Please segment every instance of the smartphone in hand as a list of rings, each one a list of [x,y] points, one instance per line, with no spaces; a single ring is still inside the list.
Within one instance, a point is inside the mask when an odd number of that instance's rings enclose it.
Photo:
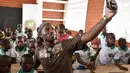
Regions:
[[[108,8],[111,10],[117,10],[117,4],[115,0],[106,0],[107,9]]]

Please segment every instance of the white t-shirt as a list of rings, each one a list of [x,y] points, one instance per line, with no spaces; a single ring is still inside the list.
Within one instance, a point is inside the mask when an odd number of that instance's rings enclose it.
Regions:
[[[97,57],[101,65],[105,65],[114,64],[114,60],[119,60],[121,55],[117,47],[113,46],[112,47],[108,47],[106,43],[105,45],[103,45],[99,53],[99,56]]]
[[[4,55],[11,56],[11,49],[9,49],[9,50],[5,52],[3,48],[0,48],[0,56]]]
[[[121,49],[119,46],[118,48],[121,54],[120,63],[123,64],[128,64],[128,60],[130,57],[130,48],[126,47],[125,49]]]
[[[90,61],[90,57],[94,56],[94,52],[93,48],[88,48],[86,51],[82,50],[75,51],[75,53],[78,53],[80,57],[84,62],[89,63]]]
[[[101,44],[102,47],[106,42],[106,36],[104,36],[102,32],[98,35],[98,39],[100,40]]]
[[[25,46],[21,52],[20,52],[18,48],[16,48],[17,46],[14,48],[16,49],[12,49],[11,56],[11,57],[16,58],[16,62],[19,63],[20,63],[21,59],[24,54],[29,54],[27,46],[26,48]]]
[[[17,44],[15,43],[17,42],[12,40],[12,39],[8,40],[10,41],[11,48],[14,49],[15,48]]]
[[[15,32],[16,32],[17,37],[20,36],[22,36],[23,38],[24,34],[23,32],[20,32],[16,30]]]

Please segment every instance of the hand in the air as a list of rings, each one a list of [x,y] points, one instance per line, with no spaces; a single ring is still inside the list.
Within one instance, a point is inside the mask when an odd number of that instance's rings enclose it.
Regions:
[[[115,0],[112,0],[108,2],[107,5],[107,11],[108,11],[105,15],[106,19],[111,20],[112,16],[113,18],[117,12],[118,8],[118,6]]]

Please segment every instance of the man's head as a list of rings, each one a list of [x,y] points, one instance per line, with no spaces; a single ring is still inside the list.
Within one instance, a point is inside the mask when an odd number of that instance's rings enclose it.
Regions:
[[[26,54],[24,55],[23,55],[20,63],[22,68],[24,72],[30,72],[33,66],[33,60],[32,56],[28,55],[30,54]]]
[[[54,27],[49,23],[44,23],[40,25],[38,33],[39,33],[41,38],[45,41],[50,42],[54,42],[56,39],[56,33]]]
[[[115,37],[114,33],[108,33],[106,36],[106,41],[108,46],[112,46],[115,45]]]
[[[33,29],[28,29],[28,30],[27,34],[28,38],[32,38],[33,35],[32,30]]]
[[[126,45],[126,39],[124,38],[119,38],[118,42],[119,46],[123,49],[125,49]]]
[[[18,36],[16,40],[18,48],[19,47],[23,47],[24,45],[24,40],[22,36]]]
[[[2,55],[4,56],[0,56],[0,73],[9,73],[11,68],[11,63],[12,61],[10,57],[6,55]]]
[[[30,41],[28,45],[28,47],[31,53],[34,54],[35,53],[36,45],[35,47],[35,42],[34,41]]]

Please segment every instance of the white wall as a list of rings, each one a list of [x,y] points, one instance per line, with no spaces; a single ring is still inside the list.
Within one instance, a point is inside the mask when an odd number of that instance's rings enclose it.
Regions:
[[[87,11],[88,4],[88,0],[69,0],[67,6],[66,7],[66,11],[64,19],[65,19],[64,23],[67,28],[72,30],[79,31],[81,29],[85,30],[86,19]]]
[[[38,19],[38,5],[34,4],[23,4],[22,17],[23,15],[22,20],[23,25],[22,23],[23,26],[23,32],[24,30],[24,25],[26,20],[34,20],[36,24],[36,27],[38,27],[40,21]],[[36,28],[34,32],[33,33],[35,38],[37,35]]]
[[[118,5],[118,11],[114,18],[113,17],[112,21],[109,22],[107,26],[108,30],[108,32],[112,32],[115,33],[117,41],[120,37],[123,37],[127,39],[127,42],[130,42],[130,0],[116,0],[116,1]],[[105,10],[104,8],[104,12],[105,14]]]

